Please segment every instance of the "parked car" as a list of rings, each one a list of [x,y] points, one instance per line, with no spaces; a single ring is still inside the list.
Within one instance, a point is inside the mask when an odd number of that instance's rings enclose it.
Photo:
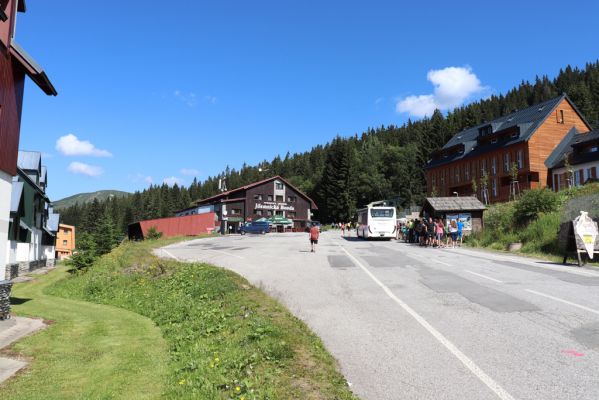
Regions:
[[[266,221],[255,221],[253,222],[248,222],[244,224],[240,227],[240,233],[243,235],[247,233],[253,233],[264,234],[270,231],[270,224]]]

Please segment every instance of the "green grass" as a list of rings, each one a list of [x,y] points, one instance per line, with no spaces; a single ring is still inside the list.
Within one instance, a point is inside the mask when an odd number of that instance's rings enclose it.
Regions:
[[[51,321],[47,329],[16,343],[9,351],[32,361],[27,369],[0,387],[1,398],[5,400],[14,399],[136,399],[158,398],[163,391],[167,374],[168,353],[166,344],[159,330],[150,319],[120,308],[61,298],[46,294],[45,289],[69,275],[63,266],[51,273],[39,276],[32,282],[16,284],[13,289],[13,309],[18,315],[39,316]]]
[[[48,290],[52,295],[73,299],[66,300],[50,297],[66,304],[88,304],[80,300],[113,306],[147,317],[158,326],[166,343],[167,360],[160,358],[160,373],[151,391],[154,397],[182,399],[354,399],[337,367],[336,363],[317,337],[301,322],[275,301],[232,272],[206,264],[191,264],[159,259],[151,254],[151,249],[173,241],[162,240],[136,243],[127,242],[102,258],[87,273],[78,273],[63,280],[64,271],[51,275],[53,284]],[[112,379],[121,380],[120,374],[103,378],[105,391],[97,390],[89,398],[122,398],[136,398],[120,394],[118,385],[112,385]],[[80,344],[81,334],[77,334],[53,353],[55,359],[70,346],[75,346],[83,357],[93,360],[99,353],[86,354],[84,346]],[[52,343],[40,344],[33,349],[28,341],[22,345],[37,359],[36,353],[43,353]],[[50,372],[40,368],[31,372],[30,384],[36,377],[50,383]],[[27,388],[20,378],[9,386],[14,396]],[[33,314],[50,315],[52,307],[31,310]],[[62,398],[87,398],[76,393],[63,392]],[[68,381],[71,377],[66,368],[58,374]],[[72,380],[70,384],[77,387],[85,381]],[[147,372],[148,366],[140,365],[139,374]],[[48,296],[39,291],[31,296]],[[71,324],[64,331],[77,328]],[[61,320],[59,315],[52,319]],[[27,284],[16,289],[22,290]]]
[[[562,260],[563,256],[559,250],[558,233],[561,221],[566,221],[577,216],[581,208],[585,209],[595,216],[599,211],[598,204],[588,200],[589,196],[596,198],[599,191],[599,184],[589,184],[582,187],[570,189],[551,195],[557,197],[556,209],[548,212],[540,212],[529,222],[522,224],[516,216],[520,203],[516,201],[491,205],[485,213],[484,231],[466,238],[466,244],[473,247],[481,247],[499,251],[507,250],[508,244],[520,241],[523,245],[519,253],[543,258],[558,262]]]

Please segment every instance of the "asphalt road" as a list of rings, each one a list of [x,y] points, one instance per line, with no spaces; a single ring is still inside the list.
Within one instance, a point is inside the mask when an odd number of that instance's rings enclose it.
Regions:
[[[353,391],[364,400],[405,399],[599,399],[599,271],[571,266],[566,267],[537,260],[463,249],[427,249],[396,242],[374,242],[341,238],[338,232],[323,233],[316,253],[309,253],[308,234],[279,234],[235,236],[197,240],[170,246],[158,251],[165,257],[208,262],[233,270],[278,299],[320,336],[329,350],[337,359]]]

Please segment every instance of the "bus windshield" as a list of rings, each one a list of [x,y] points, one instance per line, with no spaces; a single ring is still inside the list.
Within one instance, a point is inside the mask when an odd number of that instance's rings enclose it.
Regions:
[[[393,208],[374,208],[370,210],[371,216],[371,217],[376,218],[393,218],[394,216],[395,209]]]

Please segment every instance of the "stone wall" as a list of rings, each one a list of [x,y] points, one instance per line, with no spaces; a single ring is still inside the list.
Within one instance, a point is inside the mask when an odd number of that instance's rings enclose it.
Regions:
[[[33,261],[29,262],[25,261],[6,265],[6,271],[5,276],[7,280],[11,280],[28,273],[42,268],[50,267],[54,267],[55,263],[55,259],[43,259],[41,260]]]
[[[10,301],[9,303],[11,288],[13,283],[7,280],[2,280],[0,283],[0,320],[9,318],[10,308]]]

